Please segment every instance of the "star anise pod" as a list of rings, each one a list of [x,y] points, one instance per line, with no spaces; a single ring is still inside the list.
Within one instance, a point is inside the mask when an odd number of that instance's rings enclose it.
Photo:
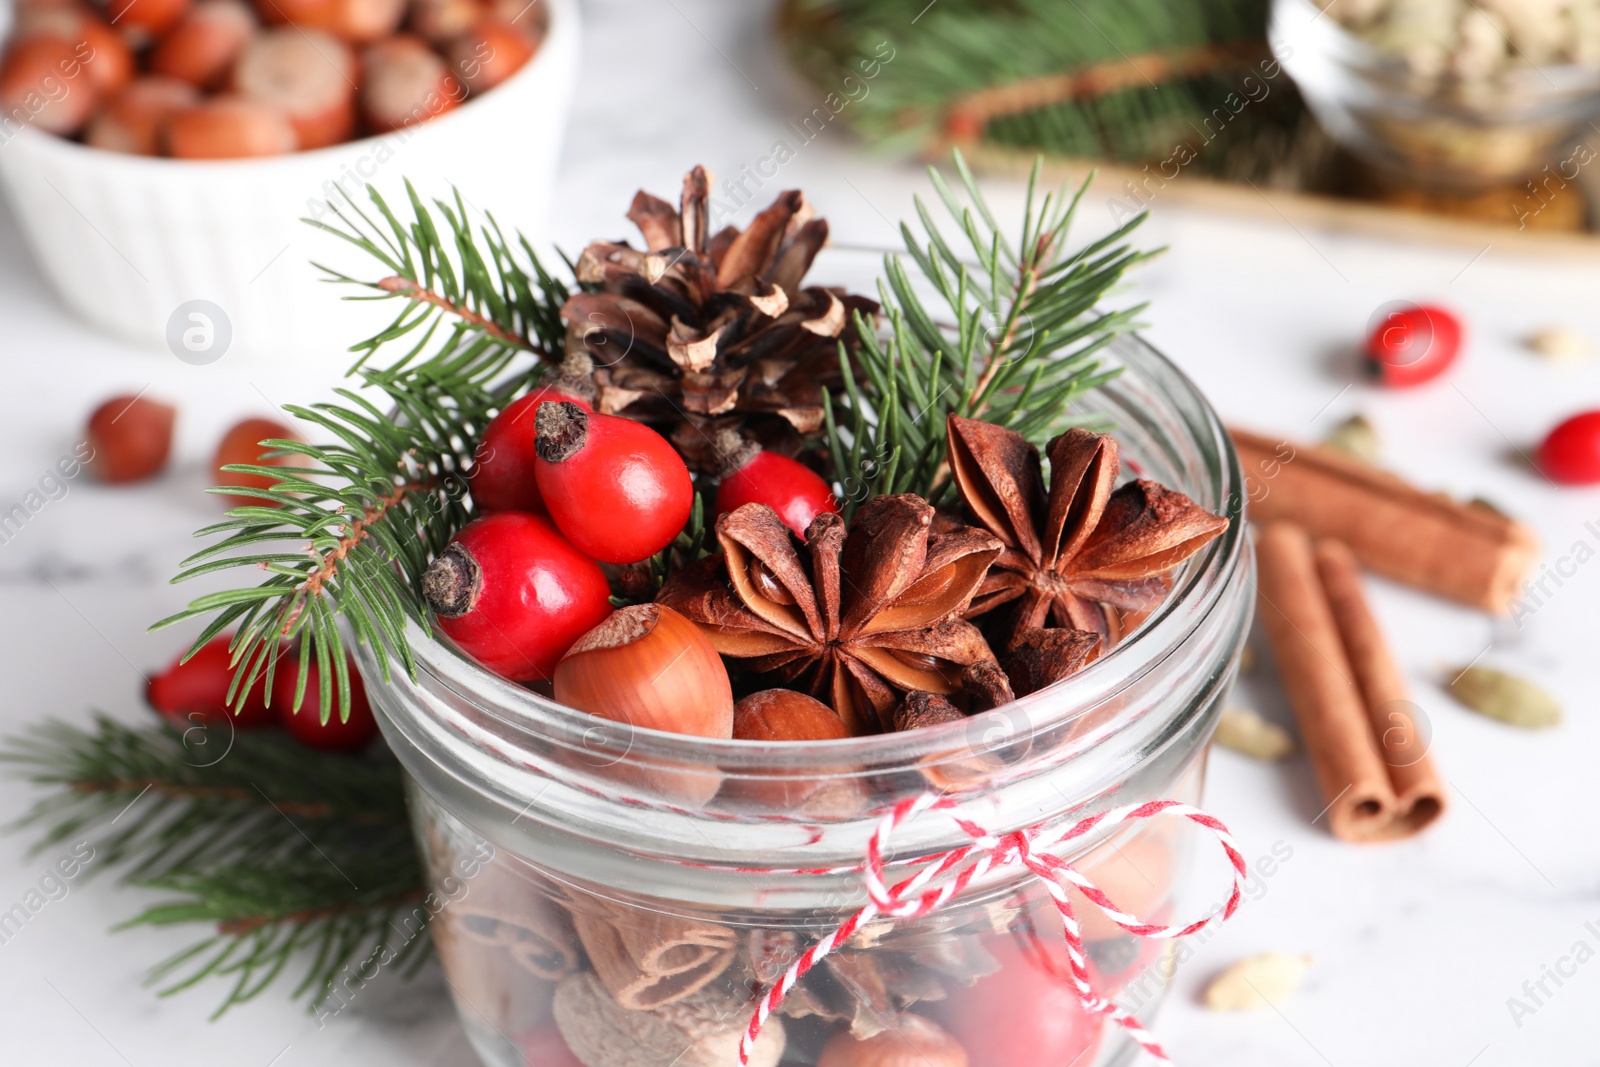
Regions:
[[[893,729],[892,715],[902,692],[958,693],[964,667],[995,658],[979,630],[961,617],[1001,546],[989,533],[963,525],[932,531],[933,508],[919,496],[879,496],[861,506],[848,530],[840,516],[824,512],[813,521],[801,545],[770,507],[750,503],[720,517],[715,528],[723,553],[673,574],[656,598],[699,624],[720,653],[752,671],[768,673],[829,703],[856,735]]]
[[[767,447],[792,453],[823,425],[822,390],[842,385],[838,343],[855,344],[853,312],[876,313],[875,302],[835,289],[802,286],[803,278],[829,235],[826,221],[814,217],[799,190],[784,191],[742,231],[730,226],[708,237],[708,203],[712,177],[698,166],[686,176],[679,208],[640,190],[627,214],[645,237],[643,252],[625,243],[602,241],[588,245],[577,263],[577,279],[599,289],[572,295],[561,311],[569,326],[568,344],[585,346],[595,362],[598,410],[646,421],[671,438],[692,466],[708,471],[715,460],[711,444],[717,430],[746,428]]]
[[[1184,495],[1144,479],[1115,488],[1121,467],[1118,446],[1111,436],[1074,428],[1049,442],[1050,478],[1046,490],[1039,452],[1018,433],[995,425],[951,415],[947,424],[951,473],[972,515],[1006,545],[966,613],[971,618],[1010,604],[998,627],[997,647],[1012,645],[1026,633],[1049,624],[1099,634],[1103,645],[1120,636],[1121,612],[1145,611],[1159,603],[1171,587],[1168,572],[1227,528],[1227,520],[1206,511]]]

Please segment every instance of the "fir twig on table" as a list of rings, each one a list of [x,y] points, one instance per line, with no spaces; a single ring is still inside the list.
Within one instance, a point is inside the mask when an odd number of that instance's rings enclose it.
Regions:
[[[403,781],[398,765],[387,751],[361,757],[312,752],[279,732],[233,732],[226,723],[183,731],[166,723],[133,728],[98,715],[87,729],[53,721],[6,741],[0,760],[48,792],[12,826],[40,833],[34,851],[82,838],[95,846],[91,871],[118,869],[125,882],[174,894],[118,927],[206,922],[216,931],[156,968],[151,977],[168,994],[215,975],[234,982],[218,1012],[256,996],[301,953],[307,968],[296,993],[318,1003],[334,990],[337,978],[353,963],[375,958],[408,970],[426,958],[428,910],[417,906],[425,888],[406,813]]]

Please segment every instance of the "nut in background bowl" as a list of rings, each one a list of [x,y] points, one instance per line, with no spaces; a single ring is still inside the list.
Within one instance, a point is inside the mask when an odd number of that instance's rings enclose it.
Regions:
[[[1522,65],[1473,82],[1420,76],[1401,55],[1379,49],[1337,23],[1334,10],[1323,10],[1310,0],[1273,0],[1269,30],[1272,51],[1290,74],[1320,124],[1341,145],[1369,163],[1404,180],[1445,191],[1468,192],[1522,180],[1573,146],[1569,139],[1600,115],[1600,66],[1571,63],[1541,66]]]
[[[311,151],[255,160],[193,161],[133,156],[91,148],[32,128],[0,121],[0,183],[42,273],[72,313],[99,329],[149,347],[168,348],[170,325],[179,337],[189,324],[178,309],[196,300],[221,308],[232,336],[227,351],[252,356],[335,355],[385,325],[395,312],[394,305],[340,300],[354,290],[328,285],[312,260],[363,278],[371,273],[371,261],[351,246],[300,221],[306,217],[330,218],[329,200],[342,188],[370,213],[364,188],[369,182],[391,203],[403,202],[408,179],[426,202],[460,191],[472,212],[492,212],[502,228],[537,241],[544,236],[557,159],[576,72],[579,30],[576,0],[542,0],[549,8],[548,30],[538,52],[506,82],[454,110],[403,130]]]

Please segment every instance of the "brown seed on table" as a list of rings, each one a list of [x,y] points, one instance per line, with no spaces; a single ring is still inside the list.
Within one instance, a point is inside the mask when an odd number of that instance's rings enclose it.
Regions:
[[[87,461],[90,470],[103,482],[117,484],[139,481],[151,477],[164,466],[169,455],[176,412],[174,407],[149,398],[136,396],[116,396],[96,407],[88,420],[86,439],[92,451]]]
[[[219,96],[172,115],[165,124],[163,143],[168,155],[188,159],[225,159],[275,156],[295,151],[298,144],[294,128],[282,110],[262,102],[233,96]]]
[[[214,88],[223,81],[257,30],[257,21],[251,7],[242,0],[199,0],[152,50],[149,57],[149,67],[152,73],[183,81],[202,89]]]
[[[865,1040],[857,1040],[847,1032],[838,1033],[825,1045],[817,1061],[817,1067],[967,1067],[969,1060],[966,1050],[950,1035],[924,1016],[908,1013],[900,1016],[895,1026]]]
[[[35,36],[52,36],[70,43],[93,85],[103,94],[113,93],[125,86],[136,74],[136,63],[132,50],[117,31],[92,11],[73,8],[55,8],[26,11],[19,15],[17,31],[13,38],[13,43]]]
[[[269,489],[278,479],[265,475],[222,471],[223,466],[237,464],[276,466],[292,465],[303,460],[294,454],[270,458],[262,454],[275,451],[260,444],[264,439],[300,440],[299,436],[288,427],[273,420],[261,418],[247,418],[233,425],[223,437],[214,458],[213,467],[217,485]],[[274,501],[248,496],[229,494],[224,496],[231,506],[277,506]]]
[[[374,129],[387,132],[428,120],[457,107],[466,96],[466,87],[450,70],[444,59],[418,37],[400,35],[372,46],[363,53],[362,62],[365,78],[360,95],[363,114]]]
[[[167,78],[146,76],[136,79],[110,100],[91,121],[85,136],[86,143],[99,149],[145,155],[159,155],[161,151],[161,132],[164,125],[172,116],[193,106],[200,100],[199,91],[189,83]]]
[[[301,151],[328,146],[348,139],[354,129],[357,66],[353,52],[343,42],[322,30],[286,27],[267,31],[252,39],[242,53],[232,73],[232,86],[241,96],[268,104],[284,112],[293,125]]]
[[[72,43],[53,34],[19,41],[6,55],[0,70],[0,114],[27,116],[29,124],[47,132],[67,136],[79,130],[90,117],[98,103],[99,93]]]
[[[449,42],[444,51],[449,64],[472,92],[483,92],[500,85],[518,71],[533,55],[536,49],[533,43],[507,21],[488,15],[464,34]]]

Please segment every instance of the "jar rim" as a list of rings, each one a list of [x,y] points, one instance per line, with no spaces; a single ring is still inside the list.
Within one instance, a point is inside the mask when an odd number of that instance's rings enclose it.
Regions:
[[[758,778],[771,775],[823,777],[877,773],[896,766],[922,766],[984,754],[1050,730],[1060,730],[1106,704],[1157,667],[1222,604],[1247,558],[1248,543],[1243,529],[1244,483],[1238,457],[1219,417],[1186,374],[1136,333],[1117,338],[1103,351],[1126,369],[1093,394],[1112,401],[1123,418],[1144,423],[1141,434],[1149,438],[1156,418],[1177,416],[1184,440],[1167,442],[1169,465],[1187,464],[1185,491],[1202,506],[1231,520],[1226,530],[1179,570],[1174,587],[1159,607],[1133,634],[1083,670],[1046,688],[969,720],[908,731],[828,741],[771,743],[709,738],[628,727],[563,705],[494,674],[469,659],[436,631],[431,638],[412,623],[410,651],[421,683],[471,700],[476,714],[513,748],[522,737],[543,746],[556,745],[599,759],[613,756],[635,767],[715,765],[724,776]],[[1080,739],[1080,745],[1096,743],[1130,725],[1113,718]],[[360,650],[370,680],[376,663],[369,650]],[[398,671],[390,685],[414,685]],[[839,772],[841,757],[848,754],[851,770]],[[1172,409],[1162,414],[1152,409],[1163,401]]]

